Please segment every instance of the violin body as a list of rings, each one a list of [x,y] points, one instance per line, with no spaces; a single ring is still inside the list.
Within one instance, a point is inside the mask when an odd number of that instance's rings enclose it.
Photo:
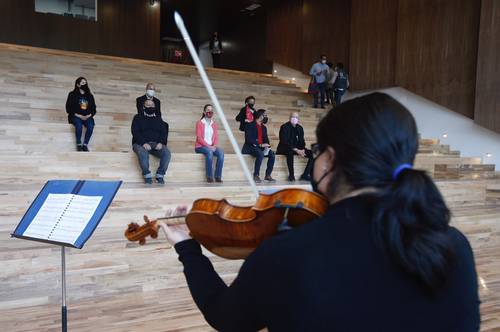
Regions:
[[[328,207],[328,203],[323,196],[301,189],[284,189],[271,194],[260,193],[255,205],[250,207],[241,207],[232,205],[225,200],[200,199],[195,201],[191,210],[186,217],[186,223],[190,231],[191,236],[210,251],[219,256],[230,259],[241,259],[247,257],[259,244],[277,233],[285,218],[287,219],[287,224],[293,227],[306,223],[315,218],[324,214]]]
[[[301,189],[294,188],[281,190],[271,194],[260,193],[254,206],[243,207],[230,204],[227,200],[199,199],[194,202],[191,210],[185,217],[185,221],[192,237],[210,251],[219,256],[230,259],[242,259],[246,257],[263,241],[273,236],[282,228],[295,227],[308,222],[324,214],[328,207],[328,202],[322,195]],[[131,223],[124,235],[131,241],[137,241],[141,244],[145,243],[144,237],[150,236],[156,238],[158,234],[158,225],[156,220],[151,221],[145,216],[145,224],[141,226]]]

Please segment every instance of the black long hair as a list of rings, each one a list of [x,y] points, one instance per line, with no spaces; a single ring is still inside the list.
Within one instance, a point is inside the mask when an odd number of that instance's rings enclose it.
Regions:
[[[213,107],[212,104],[205,104],[203,108],[203,112],[201,118],[202,120],[205,116],[205,112],[206,110],[209,106]]]
[[[75,81],[74,87],[74,91],[78,93],[80,88],[76,85],[79,84],[80,84],[81,81],[84,80],[86,81],[86,85],[82,89],[85,93],[86,94],[91,94],[90,88],[89,87],[88,80],[84,77],[78,77]]]
[[[368,187],[377,187],[377,196],[372,225],[375,241],[403,270],[419,279],[422,283],[433,289],[439,288],[445,281],[454,257],[452,240],[449,230],[450,212],[434,182],[424,171],[412,169],[404,169],[398,175],[393,173],[401,164],[413,164],[418,148],[418,133],[414,118],[406,108],[387,94],[373,93],[346,102],[331,110],[320,122],[316,132],[319,145],[323,150],[330,145],[335,151],[335,157],[332,181],[329,185],[329,195],[335,195],[341,183],[347,184],[353,189]]]

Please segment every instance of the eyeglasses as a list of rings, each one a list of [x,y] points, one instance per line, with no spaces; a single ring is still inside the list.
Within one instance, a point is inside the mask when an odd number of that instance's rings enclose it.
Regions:
[[[315,159],[321,155],[321,154],[324,150],[324,148],[319,145],[321,144],[316,143],[311,146],[312,155],[313,159]]]

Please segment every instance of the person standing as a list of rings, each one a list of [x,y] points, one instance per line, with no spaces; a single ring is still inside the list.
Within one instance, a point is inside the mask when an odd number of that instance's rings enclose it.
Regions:
[[[254,180],[257,184],[261,182],[260,173],[260,168],[264,157],[268,157],[267,167],[264,180],[271,182],[276,181],[270,176],[273,170],[275,159],[275,153],[270,149],[271,147],[267,133],[267,129],[265,125],[268,120],[265,110],[261,109],[255,113],[255,120],[252,122],[247,124],[245,128],[245,142],[242,149],[242,154],[249,154],[255,157],[254,172]]]
[[[335,96],[335,104],[338,105],[341,103],[342,97],[345,93],[348,88],[350,83],[349,84],[348,74],[344,71],[344,67],[343,63],[337,63],[334,75],[332,80],[333,84],[333,89]]]
[[[74,89],[69,94],[66,103],[66,111],[68,115],[68,122],[72,124],[75,128],[76,146],[77,151],[82,151],[89,152],[88,146],[95,124],[94,117],[96,113],[96,106],[94,98],[89,88],[87,80],[83,77],[76,78]],[[84,126],[86,129],[84,140],[82,145],[81,137],[83,130]]]
[[[154,106],[155,110],[156,111],[158,116],[161,117],[161,103],[159,99],[155,97],[156,93],[155,85],[151,82],[146,84],[146,92],[145,94],[141,96],[136,98],[137,115],[143,113],[144,109],[144,105],[147,100],[150,100],[154,102]]]
[[[205,155],[205,160],[206,178],[208,183],[214,182],[214,178],[215,176],[215,182],[222,183],[222,172],[224,160],[224,152],[218,145],[218,128],[216,123],[213,118],[214,113],[212,104],[204,105],[202,117],[196,124],[196,133],[195,152],[200,153]],[[214,176],[213,168],[213,159],[214,155],[217,159]]]
[[[159,167],[156,173],[156,179],[159,184],[164,184],[164,178],[171,158],[171,154],[167,147],[168,127],[158,114],[155,108],[155,103],[151,100],[146,100],[144,104],[144,108],[141,113],[135,115],[131,126],[133,151],[136,153],[145,183],[152,184],[152,175],[149,169],[149,153],[160,159]]]
[[[300,180],[309,181],[312,167],[312,154],[311,150],[305,148],[304,132],[303,128],[299,123],[299,114],[293,111],[290,115],[289,121],[282,125],[279,132],[279,143],[277,149],[277,154],[286,155],[286,160],[289,173],[288,180],[291,181],[295,181],[294,170],[294,154],[307,159],[308,159],[307,164],[302,175],[301,174]]]
[[[222,41],[220,39],[218,32],[214,32],[212,37],[210,40],[209,45],[209,49],[212,55],[213,63],[213,67],[216,68],[220,68],[221,64],[221,55],[223,51]]]
[[[320,61],[313,64],[310,70],[310,74],[312,78],[313,83],[317,85],[317,92],[313,94],[313,108],[318,108],[318,96],[320,99],[320,104],[321,108],[325,108],[324,106],[325,100],[326,78],[329,68],[327,64],[327,58],[324,54],[320,56]]]
[[[248,96],[245,100],[245,106],[241,109],[239,113],[236,117],[235,120],[239,122],[240,122],[239,129],[239,130],[244,132],[245,130],[245,126],[249,123],[253,122],[254,120],[255,108],[255,98],[252,96]]]

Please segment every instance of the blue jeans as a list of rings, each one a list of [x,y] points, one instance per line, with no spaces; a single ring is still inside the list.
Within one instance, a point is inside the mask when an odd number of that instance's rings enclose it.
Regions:
[[[217,147],[215,151],[210,150],[208,147],[199,147],[194,149],[196,153],[201,153],[205,155],[205,159],[206,177],[210,177],[210,178],[214,177],[213,168],[213,156],[217,157],[216,167],[215,174],[215,178],[222,178],[222,171],[224,160],[224,154],[223,150]]]
[[[90,118],[86,120],[83,120],[75,116],[74,115],[72,122],[75,128],[76,141],[77,145],[81,145],[82,144],[81,139],[83,128],[84,125],[86,127],[86,131],[84,139],[84,143],[86,146],[89,142],[92,135],[95,123],[93,118]]]
[[[254,171],[253,175],[258,177],[260,173],[260,169],[264,156],[263,151],[258,147],[246,144],[244,144],[242,150],[242,154],[249,154],[255,157]],[[273,170],[275,160],[275,156],[274,152],[270,149],[268,156],[267,168],[266,169],[265,176],[270,176]]]
[[[346,90],[344,89],[334,89],[335,98],[335,102],[337,106],[338,105],[341,104],[341,100]]]
[[[315,107],[315,109],[318,105],[318,95],[320,95],[320,103],[321,107],[324,107],[325,99],[326,82],[322,82],[324,83],[317,83],[318,91],[318,93],[313,94],[313,107]]]
[[[133,144],[133,151],[136,153],[144,178],[152,178],[152,175],[149,169],[149,153],[160,159],[160,163],[156,175],[157,178],[163,178],[168,168],[169,163],[171,158],[171,154],[167,147],[164,144],[160,150],[155,150],[157,143],[155,142],[147,142],[152,148],[149,152],[141,145],[137,144]]]

